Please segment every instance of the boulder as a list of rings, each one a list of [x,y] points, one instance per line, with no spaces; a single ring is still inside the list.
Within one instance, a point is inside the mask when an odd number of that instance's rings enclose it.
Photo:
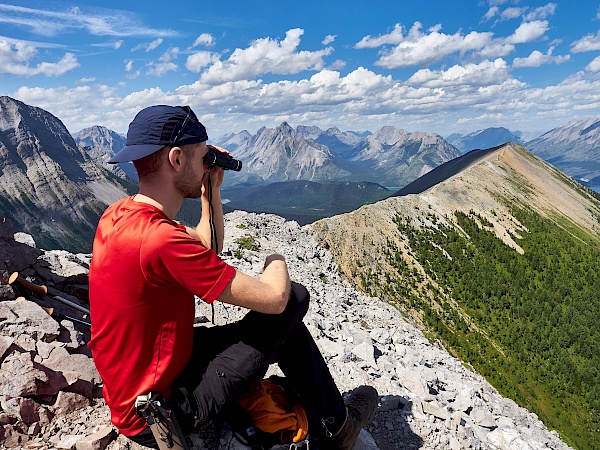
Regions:
[[[60,325],[44,310],[36,303],[29,301],[13,302],[5,301],[0,303],[0,333],[6,336],[11,336],[16,338],[24,334],[30,337],[36,341],[50,342],[56,339],[60,333]]]

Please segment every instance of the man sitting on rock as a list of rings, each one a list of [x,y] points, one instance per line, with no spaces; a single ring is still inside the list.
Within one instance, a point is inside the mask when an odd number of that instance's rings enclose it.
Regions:
[[[236,270],[219,257],[224,235],[223,215],[220,194],[224,173],[221,167],[208,167],[204,158],[209,150],[227,152],[207,144],[207,132],[190,108],[159,105],[142,109],[130,124],[125,147],[111,159],[111,163],[132,161],[139,175],[140,191],[134,196],[120,200],[108,208],[98,224],[89,275],[92,336],[89,346],[104,384],[103,393],[111,412],[111,420],[122,434],[143,445],[158,446],[145,420],[136,414],[135,399],[150,392],[160,393],[174,410],[183,428],[188,433],[208,423],[264,377],[270,363],[277,363],[308,409],[314,413],[311,439],[320,449],[352,449],[361,428],[371,419],[378,401],[376,389],[367,386],[357,387],[345,404],[315,343],[302,321],[309,304],[309,294],[302,285],[291,282],[284,256],[274,254],[266,257],[263,273],[257,279]],[[194,328],[195,294],[209,304],[216,300],[250,309],[242,320],[222,326]],[[202,198],[202,217],[195,230],[173,221],[185,198]]]

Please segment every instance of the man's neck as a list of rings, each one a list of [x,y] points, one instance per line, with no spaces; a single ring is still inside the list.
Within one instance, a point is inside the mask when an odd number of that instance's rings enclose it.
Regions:
[[[167,201],[167,199],[163,199],[161,195],[153,195],[150,193],[144,193],[140,188],[140,192],[133,197],[133,201],[138,202],[149,204],[159,209],[172,220],[174,219],[181,206],[183,199],[178,200],[176,199],[171,199],[171,201]]]

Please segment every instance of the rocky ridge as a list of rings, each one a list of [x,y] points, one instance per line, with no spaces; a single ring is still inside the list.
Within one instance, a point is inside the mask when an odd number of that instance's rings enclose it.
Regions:
[[[312,296],[312,305],[305,321],[327,360],[336,381],[344,393],[366,382],[378,388],[381,405],[371,425],[361,434],[356,450],[426,449],[568,449],[555,432],[548,431],[537,417],[503,397],[483,379],[447,353],[438,342],[431,343],[395,309],[377,299],[362,295],[341,279],[331,254],[316,243],[308,230],[277,216],[239,212],[226,215],[226,241],[223,256],[229,263],[250,274],[259,274],[267,254],[278,252],[286,256],[293,279],[305,284]],[[10,271],[17,270],[37,282],[63,287],[87,271],[90,255],[50,254],[31,247],[31,240],[16,231],[0,217],[0,252],[2,256],[0,301],[0,448],[61,449],[136,449],[141,448],[116,433],[109,421],[109,413],[99,393],[100,381],[86,347],[87,329],[66,320],[57,322],[32,301],[15,302],[12,290],[4,284]],[[193,435],[196,448],[245,449],[224,426],[216,440]],[[216,324],[235,320],[244,313],[238,308],[216,304]],[[244,250],[235,240],[250,236],[258,246],[258,251]],[[210,306],[197,302],[198,322],[205,322],[210,315]]]

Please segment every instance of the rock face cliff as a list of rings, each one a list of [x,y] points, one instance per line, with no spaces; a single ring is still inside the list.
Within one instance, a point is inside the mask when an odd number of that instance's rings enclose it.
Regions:
[[[486,450],[517,450],[568,449],[555,432],[548,431],[536,416],[503,397],[483,379],[447,353],[438,342],[431,343],[395,309],[377,299],[362,295],[341,279],[331,253],[316,242],[308,231],[277,216],[234,212],[226,216],[226,239],[223,256],[230,264],[249,274],[260,274],[266,255],[276,252],[285,255],[293,279],[304,284],[311,294],[311,306],[305,322],[320,348],[341,391],[346,392],[362,384],[371,384],[379,390],[380,406],[372,423],[361,434],[355,450],[381,450],[412,449],[432,450],[472,448]],[[0,266],[0,421],[0,448],[71,449],[141,449],[118,434],[110,424],[108,410],[99,394],[100,382],[84,345],[89,336],[85,328],[65,320],[57,322],[38,306],[39,300],[16,302],[13,290],[4,284],[9,273],[18,270],[33,281],[64,289],[80,282],[87,271],[90,256],[43,252],[19,241],[33,243],[32,239],[18,233],[14,238],[16,229],[0,218],[0,261],[6,261],[6,256],[27,253],[28,257]],[[248,450],[233,437],[228,427],[216,424],[213,434],[191,435],[195,448]],[[243,310],[217,303],[215,311],[216,324],[230,322],[242,316]],[[210,307],[198,300],[195,314],[202,326],[209,326]],[[247,250],[235,241],[240,238],[253,239],[256,250]],[[279,373],[275,365],[271,372]]]
[[[9,97],[0,97],[0,207],[19,229],[34,235],[41,248],[65,248],[73,251],[90,250],[97,219],[107,205],[126,195],[124,187],[116,177],[93,162],[89,156],[79,148],[60,120],[42,109],[26,105]]]

